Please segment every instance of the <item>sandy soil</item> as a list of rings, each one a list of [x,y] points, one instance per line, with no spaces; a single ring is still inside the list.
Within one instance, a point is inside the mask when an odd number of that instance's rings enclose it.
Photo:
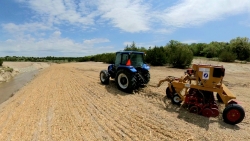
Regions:
[[[165,94],[166,84],[158,88],[154,86],[162,79],[169,75],[181,76],[185,70],[165,67],[151,67],[151,81],[147,87],[133,94],[128,94],[118,91],[113,80],[107,86],[100,84],[99,77],[100,70],[107,68],[108,64],[90,62],[82,63],[59,64],[51,66],[41,71],[39,75],[31,82],[20,90],[12,97],[7,101],[0,105],[0,140],[65,140],[87,140],[91,141],[96,140],[146,140],[150,141],[169,140],[212,140],[210,141],[219,140],[250,140],[250,120],[249,116],[250,100],[249,90],[250,86],[248,79],[250,75],[250,64],[220,63],[209,61],[195,60],[193,62],[198,63],[223,64],[226,69],[225,81],[229,88],[237,97],[246,111],[246,116],[242,123],[233,126],[224,123],[221,116],[214,118],[208,118],[189,113],[186,109],[173,105],[168,100],[166,104],[162,100]],[[224,105],[220,105],[220,112],[224,109]]]
[[[17,75],[21,73],[28,72],[32,71],[37,70],[43,69],[49,67],[50,65],[49,63],[39,62],[4,62],[3,65],[3,67],[0,67],[0,83],[4,82],[8,82],[11,79]],[[8,71],[3,71],[5,70],[3,69],[8,67],[13,69],[13,71],[12,72]]]
[[[50,65],[49,63],[41,62],[5,62],[4,61],[3,66],[7,66],[11,68],[12,68],[20,73],[27,72],[39,69],[43,69],[49,67]]]

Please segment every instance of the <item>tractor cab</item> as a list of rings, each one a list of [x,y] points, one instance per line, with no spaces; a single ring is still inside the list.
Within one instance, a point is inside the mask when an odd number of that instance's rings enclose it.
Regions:
[[[142,67],[144,63],[144,53],[142,52],[126,51],[122,51],[124,52],[117,52],[116,54],[116,58],[114,66],[117,68],[118,67],[121,65],[130,66],[132,66],[136,68],[138,67]]]

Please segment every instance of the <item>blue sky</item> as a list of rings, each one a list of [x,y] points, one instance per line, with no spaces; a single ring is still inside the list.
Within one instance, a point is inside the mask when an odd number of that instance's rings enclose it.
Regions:
[[[228,42],[232,39],[238,37],[250,37],[250,0],[160,0],[0,0],[0,56],[33,56],[37,57],[48,56],[69,56],[76,57],[123,50],[126,45],[130,45],[133,41],[140,47],[164,46],[171,40],[176,40],[185,43],[209,43],[212,41],[219,41]]]

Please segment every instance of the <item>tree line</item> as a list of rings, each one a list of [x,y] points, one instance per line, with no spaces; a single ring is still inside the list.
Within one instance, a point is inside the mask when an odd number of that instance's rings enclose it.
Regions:
[[[214,58],[219,61],[226,62],[234,62],[235,60],[246,61],[250,62],[250,43],[249,38],[245,37],[238,37],[236,38],[229,41],[231,42],[218,42],[214,41],[209,43],[197,43],[187,44],[179,42],[180,41],[171,40],[164,46],[158,46],[150,47],[147,49],[144,47],[137,47],[134,41],[130,46],[127,45],[124,49],[124,51],[138,51],[146,53],[145,61],[150,64],[154,66],[170,65],[170,66],[178,68],[185,68],[191,64],[194,56],[199,57]],[[114,63],[115,57],[115,53],[105,53],[96,55],[83,57],[80,61],[98,61],[108,63]]]
[[[1,61],[5,61],[22,62],[52,62],[57,63],[74,62],[79,62],[79,60],[83,57],[56,57],[52,56],[42,57],[33,57],[17,56],[7,56],[3,57],[0,57],[0,67],[1,65]]]
[[[208,43],[197,43],[187,44],[179,42],[180,41],[171,40],[164,46],[156,46],[147,48],[143,47],[137,47],[134,41],[131,45],[127,45],[124,49],[124,51],[138,51],[146,53],[145,62],[155,66],[161,66],[167,64],[179,68],[183,68],[189,66],[192,62],[194,56],[210,58],[215,58],[220,61],[227,62],[233,62],[236,60],[246,61],[250,61],[250,43],[249,38],[245,37],[238,37],[233,39],[228,42],[219,42],[215,41]],[[52,56],[42,57],[27,57],[21,56],[23,57],[13,56],[7,56],[0,58],[0,66],[2,66],[1,61],[20,61],[43,62],[53,62],[57,63],[70,62],[80,62],[91,61],[108,63],[112,64],[115,60],[115,53],[105,53],[101,54],[94,55],[81,57],[56,57]]]

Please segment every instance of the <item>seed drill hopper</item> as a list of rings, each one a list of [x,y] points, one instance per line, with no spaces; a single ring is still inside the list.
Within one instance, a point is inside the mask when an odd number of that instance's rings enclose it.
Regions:
[[[180,78],[172,77],[174,76],[169,76],[159,82],[158,87],[164,82],[167,81],[169,86],[166,89],[166,97],[170,99],[173,104],[180,104],[182,103],[187,106],[190,112],[202,115],[206,117],[215,117],[219,115],[219,111],[217,103],[215,102],[214,93],[216,93],[216,96],[219,102],[223,102],[225,104],[225,108],[223,111],[223,118],[225,123],[231,124],[235,124],[239,123],[244,119],[245,115],[244,109],[238,104],[236,100],[236,96],[232,93],[230,91],[223,83],[223,78],[225,74],[225,68],[222,66],[205,65],[193,64],[192,68],[187,70],[185,73],[185,75]]]

